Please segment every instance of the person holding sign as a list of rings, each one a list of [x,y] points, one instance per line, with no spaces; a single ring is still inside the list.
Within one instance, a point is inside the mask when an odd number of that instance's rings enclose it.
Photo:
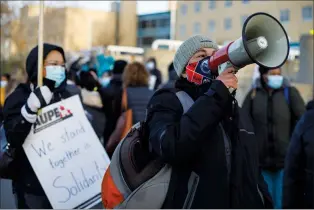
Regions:
[[[30,51],[26,61],[26,68],[28,76],[28,80],[26,84],[20,84],[10,96],[6,100],[4,107],[4,127],[9,145],[16,151],[13,163],[15,167],[14,177],[12,177],[13,189],[17,202],[17,208],[44,208],[42,209],[52,208],[26,156],[22,146],[30,131],[32,126],[36,121],[41,108],[71,96],[71,95],[66,89],[66,82],[65,57],[64,51],[61,47],[45,43],[43,46],[43,86],[38,87],[37,82],[38,48],[38,45]]]

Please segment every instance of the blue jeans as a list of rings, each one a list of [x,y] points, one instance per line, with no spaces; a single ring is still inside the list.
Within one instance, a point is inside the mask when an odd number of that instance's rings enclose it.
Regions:
[[[264,170],[263,169],[262,174],[268,186],[268,190],[270,194],[272,197],[274,203],[274,207],[277,209],[281,209],[282,207],[281,203],[282,201],[282,197],[283,179],[283,169],[275,172],[272,172]]]

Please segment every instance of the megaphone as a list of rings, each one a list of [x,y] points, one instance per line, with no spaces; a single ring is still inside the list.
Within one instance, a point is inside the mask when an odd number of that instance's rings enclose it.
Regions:
[[[266,13],[259,12],[248,17],[245,22],[242,29],[242,36],[238,39],[215,52],[211,57],[208,63],[210,70],[219,74],[229,67],[234,67],[237,71],[247,65],[254,63],[265,68],[277,68],[284,64],[288,57],[289,53],[289,42],[287,34],[284,28],[276,18]]]

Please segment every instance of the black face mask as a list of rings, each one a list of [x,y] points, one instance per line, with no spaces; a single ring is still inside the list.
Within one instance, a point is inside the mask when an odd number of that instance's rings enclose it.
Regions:
[[[202,85],[208,83],[213,79],[215,79],[218,75],[211,73],[213,72],[209,69],[208,62],[210,58],[210,56],[208,56],[197,62],[191,63],[189,63],[186,67],[186,71],[187,79],[188,81],[197,85]]]

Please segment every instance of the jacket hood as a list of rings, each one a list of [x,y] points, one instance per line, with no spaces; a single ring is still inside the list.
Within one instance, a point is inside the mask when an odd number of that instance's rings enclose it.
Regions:
[[[35,85],[37,85],[37,80],[38,60],[38,46],[35,46],[30,52],[26,60],[26,70],[28,75],[29,81],[33,83]],[[61,53],[65,62],[66,62],[64,50],[60,47],[59,46],[46,43],[44,43],[43,48],[43,61],[45,60],[47,56],[51,51],[55,50]],[[65,88],[66,84],[66,79],[56,90],[57,91],[62,90]]]
[[[314,100],[313,100],[309,102],[306,107],[307,110],[314,109]]]
[[[261,78],[257,78],[254,83],[253,86],[253,88],[258,88],[256,89],[260,88],[263,88],[261,80]],[[284,76],[283,82],[283,86],[281,87],[290,87],[291,85],[290,81],[285,77]]]

